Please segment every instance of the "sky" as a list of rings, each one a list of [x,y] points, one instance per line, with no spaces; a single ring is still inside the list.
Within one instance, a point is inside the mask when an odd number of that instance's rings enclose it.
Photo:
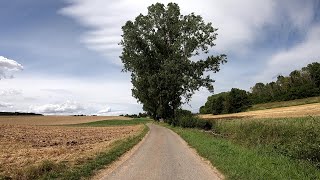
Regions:
[[[228,91],[232,88],[238,88],[249,90],[257,82],[265,82],[275,81],[276,76],[280,74],[285,75],[312,62],[320,62],[320,0],[285,0],[281,1],[273,0],[203,0],[191,1],[175,0],[171,1],[137,0],[42,0],[11,0],[0,2],[0,111],[16,111],[33,112],[47,114],[84,114],[115,115],[142,112],[142,106],[131,95],[131,89],[130,74],[121,72],[123,66],[119,57],[122,48],[118,45],[121,39],[121,28],[127,20],[132,20],[141,13],[146,14],[148,6],[159,1],[164,4],[175,2],[180,6],[181,12],[185,15],[193,12],[203,17],[206,22],[212,22],[214,27],[218,28],[216,46],[211,49],[211,54],[227,54],[228,62],[221,67],[221,71],[210,76],[216,81],[214,85],[216,93]],[[200,89],[193,97],[190,103],[182,106],[196,113],[211,94],[205,89]]]

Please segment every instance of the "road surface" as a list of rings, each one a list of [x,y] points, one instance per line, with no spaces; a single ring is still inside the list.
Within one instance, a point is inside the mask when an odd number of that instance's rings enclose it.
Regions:
[[[144,179],[153,180],[178,180],[182,179],[187,180],[211,180],[220,179],[218,174],[213,169],[210,165],[205,162],[192,150],[188,146],[179,136],[170,130],[164,127],[153,124],[148,124],[150,131],[141,146],[123,163],[110,173],[102,178],[108,180],[140,180]]]

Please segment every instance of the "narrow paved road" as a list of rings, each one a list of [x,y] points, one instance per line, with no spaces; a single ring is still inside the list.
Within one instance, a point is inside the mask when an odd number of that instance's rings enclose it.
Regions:
[[[150,132],[143,143],[131,157],[103,179],[112,180],[140,180],[144,179],[153,180],[177,180],[181,179],[188,180],[186,179],[195,180],[209,180],[220,179],[213,169],[206,163],[201,160],[198,155],[196,155],[178,135],[166,128],[152,124],[148,124]]]

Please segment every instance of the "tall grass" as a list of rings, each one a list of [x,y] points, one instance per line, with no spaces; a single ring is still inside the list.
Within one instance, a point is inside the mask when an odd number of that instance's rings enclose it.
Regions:
[[[294,159],[304,160],[309,161],[319,167],[320,167],[320,117],[305,117],[301,118],[290,118],[268,119],[251,119],[219,120],[213,121],[214,127],[214,132],[236,143],[249,147],[262,147],[281,154]]]
[[[297,180],[304,179],[320,179],[320,171],[313,165],[309,162],[305,161],[296,161],[291,158],[269,150],[262,147],[247,148],[247,147],[240,145],[224,138],[216,137],[208,133],[195,129],[173,127],[167,126],[179,134],[183,139],[187,141],[189,145],[196,149],[199,154],[210,161],[227,179],[244,180],[256,179],[267,180],[273,179],[282,180],[293,179]]]

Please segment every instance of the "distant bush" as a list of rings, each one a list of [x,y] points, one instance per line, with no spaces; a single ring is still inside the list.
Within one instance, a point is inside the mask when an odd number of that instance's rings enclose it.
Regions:
[[[44,116],[42,114],[32,113],[17,112],[0,112],[0,116]]]
[[[148,114],[146,113],[140,113],[138,114],[124,114],[126,115],[121,114],[120,116],[128,117],[133,118],[143,118],[148,117]]]
[[[196,128],[208,130],[212,128],[212,124],[210,121],[198,118],[197,116],[193,115],[191,111],[180,109],[176,112],[176,120],[174,120],[171,124],[175,126],[179,126],[185,128]]]
[[[88,116],[83,114],[82,114],[79,114],[75,115],[72,116]]]

